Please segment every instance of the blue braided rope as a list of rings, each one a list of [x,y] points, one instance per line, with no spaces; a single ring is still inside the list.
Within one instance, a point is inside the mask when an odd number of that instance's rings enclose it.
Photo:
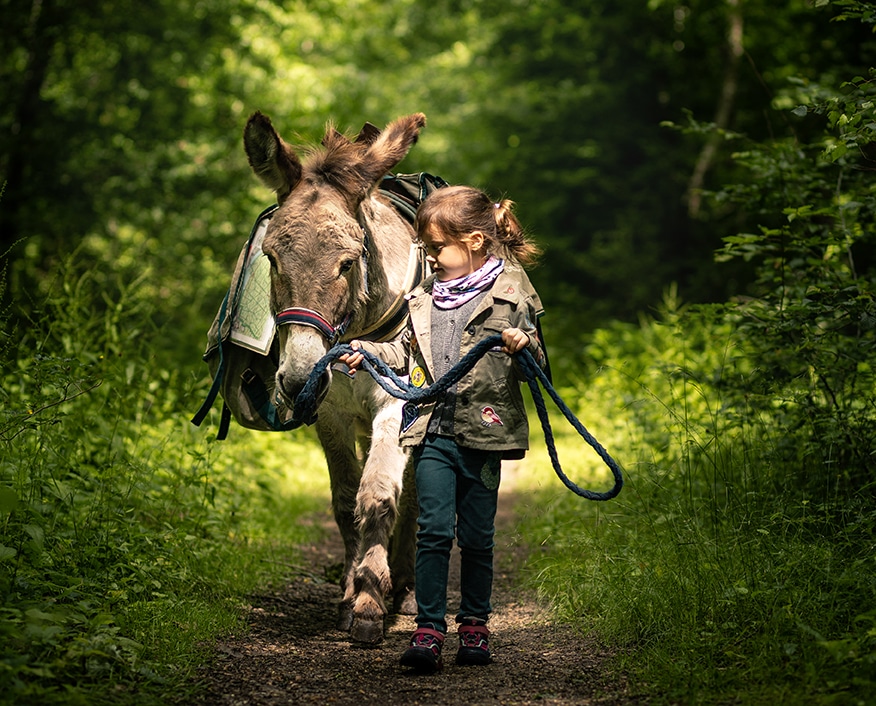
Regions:
[[[617,497],[623,486],[623,477],[620,467],[599,442],[594,438],[563,401],[528,350],[523,348],[515,356],[530,389],[542,427],[553,469],[565,486],[579,496],[589,500],[602,501]],[[568,478],[560,464],[544,398],[539,384],[544,387],[553,401],[582,438],[594,449],[613,474],[614,485],[609,491],[597,492],[582,488]],[[421,403],[435,398],[460,380],[488,350],[502,345],[501,335],[495,334],[481,340],[449,371],[440,379],[428,387],[417,388],[404,381],[378,357],[366,351],[357,351],[364,356],[363,367],[387,393],[402,400]],[[315,365],[304,387],[294,402],[293,421],[299,424],[311,424],[316,421],[317,393],[320,378],[331,363],[342,355],[354,352],[350,344],[340,343],[330,349]]]

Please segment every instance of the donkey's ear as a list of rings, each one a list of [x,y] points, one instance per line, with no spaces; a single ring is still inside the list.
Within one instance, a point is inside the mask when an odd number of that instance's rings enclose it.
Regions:
[[[426,116],[420,112],[397,119],[388,125],[373,141],[365,154],[362,168],[363,174],[371,183],[375,183],[396,166],[406,155],[410,149],[417,141],[420,131],[426,125]]]
[[[354,141],[356,143],[360,143],[366,146],[373,144],[373,143],[381,133],[381,130],[377,127],[369,122],[366,122]]]
[[[257,111],[249,119],[244,130],[244,147],[250,165],[254,172],[265,185],[276,192],[278,203],[282,204],[300,179],[302,172],[301,164],[292,147],[282,140],[274,128],[269,118]]]

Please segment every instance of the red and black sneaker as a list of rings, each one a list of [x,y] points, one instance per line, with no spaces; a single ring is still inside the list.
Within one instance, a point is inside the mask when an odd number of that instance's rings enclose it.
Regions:
[[[405,667],[409,667],[419,672],[430,673],[440,670],[443,665],[441,653],[445,636],[441,632],[428,628],[418,628],[411,637],[410,644],[401,657],[400,664]]]
[[[460,645],[456,657],[456,664],[461,665],[485,665],[491,663],[492,657],[489,648],[489,639],[490,633],[484,621],[473,619],[466,619],[459,625],[458,632]]]

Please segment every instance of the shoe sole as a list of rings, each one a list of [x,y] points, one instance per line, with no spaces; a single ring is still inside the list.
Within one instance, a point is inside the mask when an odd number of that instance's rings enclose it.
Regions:
[[[432,651],[425,648],[417,648],[413,647],[407,649],[403,654],[400,661],[401,666],[410,668],[418,672],[429,673],[439,671],[443,666],[440,657],[436,660]]]
[[[456,656],[456,664],[462,666],[481,666],[489,664],[493,661],[490,653],[484,650],[476,648],[460,648]]]

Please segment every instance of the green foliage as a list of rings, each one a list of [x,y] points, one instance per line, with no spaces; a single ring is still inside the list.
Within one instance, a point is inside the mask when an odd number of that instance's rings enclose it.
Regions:
[[[757,262],[758,278],[750,296],[728,307],[728,316],[737,322],[760,365],[738,393],[748,395],[751,404],[780,416],[789,433],[789,444],[781,452],[799,465],[798,485],[807,489],[819,488],[827,494],[872,488],[876,403],[873,362],[876,351],[876,251],[873,184],[869,174],[874,162],[876,137],[872,81],[857,78],[833,92],[823,86],[807,84],[800,87],[801,97],[810,99],[794,112],[801,117],[809,112],[826,118],[825,134],[811,146],[782,140],[750,147],[736,156],[750,171],[750,179],[716,193],[716,200],[732,203],[761,221],[757,231],[727,237],[718,259],[743,258]]]
[[[592,327],[614,315],[631,321],[654,301],[668,281],[678,281],[686,300],[721,300],[748,271],[741,267],[729,278],[711,263],[711,252],[734,225],[717,218],[692,223],[683,200],[700,143],[660,127],[661,121],[678,121],[684,110],[711,116],[725,69],[727,3],[553,2],[438,1],[277,3],[255,0],[145,4],[60,0],[51,3],[6,3],[0,9],[4,32],[0,47],[9,59],[0,72],[0,172],[11,190],[0,212],[0,250],[16,245],[9,277],[15,291],[31,291],[61,258],[83,243],[94,260],[126,280],[166,272],[155,294],[186,303],[183,310],[156,313],[161,323],[206,318],[249,218],[272,198],[250,174],[240,144],[245,117],[256,108],[271,114],[286,135],[317,142],[329,117],[343,129],[357,130],[366,119],[380,125],[402,113],[424,110],[431,122],[405,168],[437,172],[453,182],[474,183],[518,201],[524,221],[547,248],[542,268],[532,275],[556,309],[589,313],[568,328]],[[752,69],[740,72],[733,128],[755,138],[783,128],[780,104],[763,110],[766,95],[786,96],[789,75],[816,81],[847,66],[851,76],[863,72],[868,50],[855,21],[825,25],[829,8],[814,9],[796,0],[778,4],[759,0],[744,3],[745,43]],[[712,170],[718,180],[734,170],[723,144]],[[168,342],[181,352],[184,340]],[[168,338],[183,327],[170,325]]]
[[[2,368],[0,372],[0,634],[0,703],[163,703],[190,680],[214,637],[236,626],[243,594],[282,575],[296,555],[295,545],[309,536],[297,518],[324,506],[326,489],[296,476],[322,466],[314,443],[304,438],[283,447],[246,433],[219,449],[174,412],[188,392],[179,374],[158,368],[150,351],[161,346],[161,333],[140,327],[150,316],[150,289],[135,282],[118,290],[117,305],[99,295],[105,279],[83,270],[75,260],[58,277],[28,328],[4,329]],[[302,459],[297,472],[286,468],[281,455],[294,452]]]
[[[876,689],[876,641],[873,579],[876,572],[873,456],[876,425],[876,323],[873,203],[874,113],[872,74],[836,84],[800,79],[780,98],[798,135],[756,141],[726,129],[720,136],[738,148],[733,159],[749,176],[710,194],[712,207],[752,226],[725,238],[717,260],[742,259],[756,267],[750,292],[725,305],[684,309],[668,294],[658,321],[643,319],[638,329],[617,324],[594,333],[585,352],[596,367],[579,392],[582,417],[608,416],[617,457],[627,460],[628,482],[617,503],[587,509],[583,524],[575,499],[553,502],[548,513],[527,519],[527,535],[552,551],[533,565],[533,581],[562,614],[595,632],[620,651],[619,663],[645,692],[666,703],[868,703]],[[862,3],[843,3],[846,18],[868,11]],[[693,121],[688,134],[714,130]]]
[[[715,266],[711,254],[738,225],[720,213],[689,217],[687,191],[703,143],[660,127],[662,121],[679,121],[687,110],[711,120],[725,91],[733,94],[727,128],[757,139],[788,130],[781,107],[768,105],[769,97],[783,95],[790,75],[818,81],[825,73],[862,72],[871,53],[868,34],[853,23],[828,25],[827,13],[795,0],[729,2],[538,2],[473,2],[486,20],[487,50],[474,66],[485,65],[489,78],[489,98],[472,117],[456,145],[471,164],[468,179],[516,199],[523,219],[546,247],[542,268],[533,272],[534,282],[549,302],[569,316],[554,323],[563,338],[583,328],[590,330],[612,317],[634,322],[640,311],[649,309],[669,282],[677,282],[687,301],[723,301],[751,276],[747,267]],[[720,184],[739,175],[729,156],[731,143],[717,140],[705,183]],[[727,40],[733,14],[741,16],[740,41],[745,53],[732,72]]]
[[[875,556],[872,551],[876,514],[865,496],[823,498],[795,487],[797,468],[777,450],[791,440],[784,419],[747,402],[731,392],[741,381],[757,374],[757,352],[719,309],[683,310],[669,297],[658,321],[643,320],[638,328],[620,325],[594,333],[585,353],[596,363],[578,390],[578,418],[591,421],[592,431],[625,466],[627,483],[620,497],[606,504],[587,504],[563,491],[541,490],[523,520],[524,537],[542,552],[530,559],[529,579],[563,618],[600,637],[617,656],[616,667],[632,677],[632,686],[655,703],[865,703],[876,687],[876,641],[873,626]],[[565,440],[567,456],[575,457],[570,440]],[[575,390],[566,389],[565,400],[576,398]]]
[[[628,485],[617,502],[588,506],[583,527],[580,500],[541,493],[526,531],[548,550],[532,567],[544,597],[630,657],[621,661],[643,690],[680,702],[863,701],[874,691],[873,530],[874,376],[874,83],[873,4],[854,0],[710,2],[429,0],[287,3],[253,0],[151,3],[59,0],[0,4],[0,176],[9,185],[0,207],[0,582],[0,698],[27,703],[162,701],[184,682],[213,636],[229,629],[245,591],[277,576],[304,530],[296,517],[323,504],[327,492],[316,445],[306,433],[289,440],[237,431],[219,450],[186,423],[207,385],[200,347],[252,218],[271,197],[250,174],[239,142],[248,113],[263,109],[295,143],[318,142],[328,117],[347,131],[422,109],[430,124],[406,164],[509,196],[548,252],[533,277],[549,309],[548,332],[556,375],[600,439],[628,468]],[[712,137],[716,150],[704,182],[711,209],[692,220],[685,203],[694,163]],[[744,59],[734,66],[726,49],[732,7],[742,12]],[[728,88],[736,88],[727,124],[719,124],[716,103]],[[676,301],[721,301],[745,290],[730,306],[686,309]],[[592,373],[581,383],[581,330],[595,330],[585,345]],[[672,281],[657,322],[641,316]],[[297,476],[284,460],[294,452],[314,474]],[[666,130],[689,115],[686,130]]]

